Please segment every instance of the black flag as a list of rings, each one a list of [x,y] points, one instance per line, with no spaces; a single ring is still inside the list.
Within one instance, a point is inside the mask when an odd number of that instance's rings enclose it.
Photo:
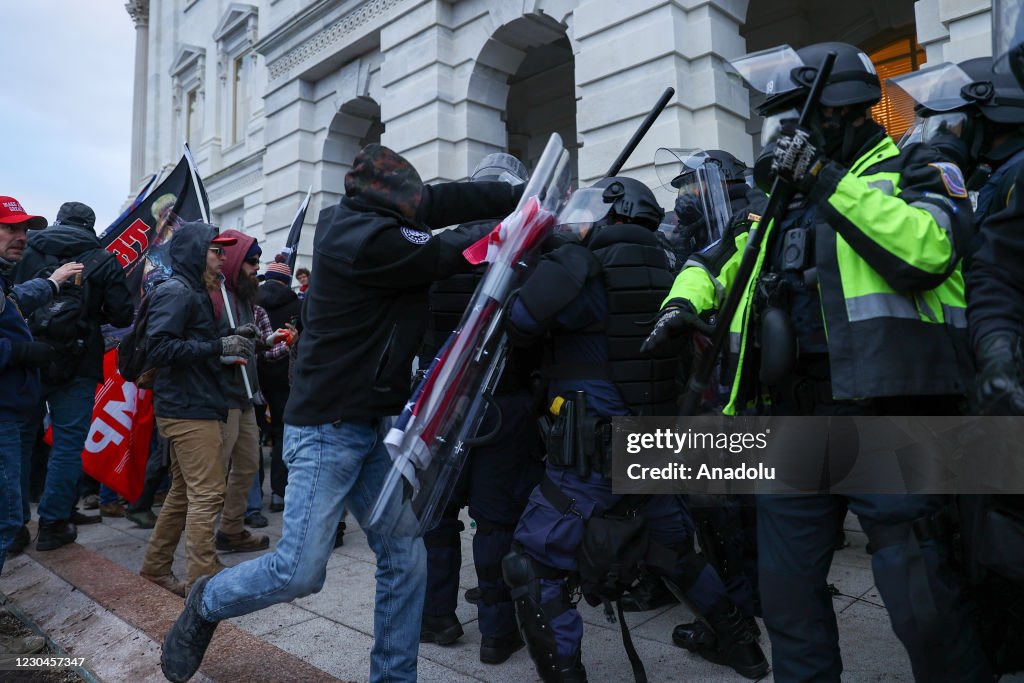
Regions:
[[[192,181],[187,159],[183,156],[170,175],[127,215],[103,234],[100,239],[102,246],[115,255],[125,271],[128,287],[137,300],[156,283],[170,276],[170,265],[168,255],[169,242],[178,226],[186,222],[202,220],[203,214],[209,215],[209,201],[201,182],[198,182],[200,198]]]
[[[310,187],[304,200],[299,208],[291,226],[283,253],[287,255],[287,264],[294,272],[301,235],[302,229],[311,195],[311,191],[312,187]]]

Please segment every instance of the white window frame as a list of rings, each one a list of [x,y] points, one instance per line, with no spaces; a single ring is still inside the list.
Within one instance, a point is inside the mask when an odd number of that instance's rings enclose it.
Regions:
[[[221,83],[220,92],[224,105],[221,123],[227,148],[246,142],[246,130],[252,116],[253,79],[255,74],[256,53],[252,49],[257,39],[258,21],[258,9],[253,5],[233,3],[228,8],[215,29],[213,37],[217,45],[218,61],[218,75]]]

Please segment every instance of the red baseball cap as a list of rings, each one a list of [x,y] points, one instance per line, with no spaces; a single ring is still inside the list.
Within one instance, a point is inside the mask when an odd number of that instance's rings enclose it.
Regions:
[[[5,224],[10,225],[23,223],[27,223],[27,229],[41,229],[47,227],[48,223],[47,219],[41,216],[30,215],[26,213],[21,204],[14,198],[7,196],[0,196],[0,224]]]
[[[218,235],[211,240],[211,245],[214,244],[222,246],[231,246],[237,244],[237,238],[233,237],[226,237]]]

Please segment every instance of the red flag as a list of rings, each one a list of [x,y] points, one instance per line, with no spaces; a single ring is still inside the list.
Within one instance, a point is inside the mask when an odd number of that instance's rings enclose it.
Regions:
[[[84,472],[109,487],[129,501],[136,501],[142,491],[154,420],[151,391],[136,388],[135,384],[123,380],[117,371],[117,349],[106,352],[104,360],[104,382],[97,391],[91,426],[82,455]]]

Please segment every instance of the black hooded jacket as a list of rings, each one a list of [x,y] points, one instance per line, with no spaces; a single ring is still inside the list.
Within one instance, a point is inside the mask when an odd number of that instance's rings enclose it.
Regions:
[[[176,231],[169,247],[172,277],[162,283],[152,292],[146,332],[148,339],[147,360],[160,369],[154,387],[154,412],[157,417],[181,419],[226,419],[227,410],[221,382],[222,374],[219,359],[222,349],[211,301],[203,282],[208,245],[216,235],[216,228],[202,223],[188,223]]]
[[[343,420],[398,415],[411,394],[411,363],[430,321],[427,297],[431,282],[471,269],[460,253],[489,230],[488,224],[450,230],[432,236],[428,230],[511,213],[522,191],[502,182],[462,182],[423,186],[415,205],[416,219],[408,218],[409,202],[398,200],[389,205],[379,199],[373,203],[356,196],[346,196],[339,204],[321,211],[315,232],[311,282],[302,311],[302,334],[285,421],[292,425],[317,425]]]
[[[55,225],[43,230],[30,232],[26,251],[17,269],[16,282],[24,282],[35,277],[42,268],[52,268],[62,261],[89,262],[83,283],[88,288],[86,318],[89,330],[85,340],[85,350],[75,375],[102,381],[104,346],[101,325],[108,324],[117,327],[127,327],[133,321],[133,305],[122,268],[114,255],[104,251],[91,228],[68,225]]]

